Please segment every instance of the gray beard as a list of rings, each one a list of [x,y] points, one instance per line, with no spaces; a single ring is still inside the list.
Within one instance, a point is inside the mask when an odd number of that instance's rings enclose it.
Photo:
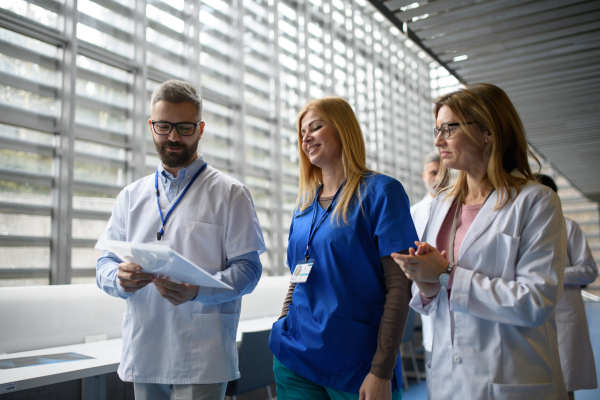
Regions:
[[[155,147],[158,153],[160,159],[163,164],[164,165],[170,168],[178,168],[187,165],[197,153],[199,140],[189,146],[176,142],[167,141],[159,144],[154,140]],[[176,153],[168,152],[167,147],[183,148],[183,151]]]

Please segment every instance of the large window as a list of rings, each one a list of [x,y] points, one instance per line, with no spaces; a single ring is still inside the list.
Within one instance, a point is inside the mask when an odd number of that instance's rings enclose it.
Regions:
[[[432,150],[431,85],[440,86],[442,73],[423,52],[406,39],[365,0],[0,0],[0,213],[0,286],[94,282],[97,251],[92,248],[110,215],[117,194],[126,185],[154,171],[159,163],[147,124],[150,113],[149,95],[162,82],[171,78],[186,79],[198,87],[203,95],[206,130],[198,148],[212,166],[244,182],[251,190],[268,249],[262,259],[266,274],[286,274],[285,257],[289,225],[297,193],[298,171],[297,113],[309,99],[333,95],[348,99],[360,121],[367,146],[369,167],[400,179],[414,203],[425,193],[420,178],[422,156]]]

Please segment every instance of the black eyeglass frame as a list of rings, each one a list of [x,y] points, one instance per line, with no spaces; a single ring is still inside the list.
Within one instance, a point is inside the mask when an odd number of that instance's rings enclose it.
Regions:
[[[452,133],[450,127],[455,126],[460,126],[461,124],[462,123],[447,123],[441,125],[440,129],[436,128],[434,128],[434,139],[437,139],[438,135],[441,133],[443,138],[445,139],[449,139],[451,137]],[[444,126],[446,126],[448,130],[448,136],[444,135],[443,130],[444,130]],[[464,125],[479,124],[476,122],[466,122],[462,124]]]
[[[153,132],[156,134],[162,136],[166,136],[170,134],[172,131],[174,127],[180,136],[191,136],[196,133],[195,132],[198,125],[204,121],[200,121],[196,123],[190,122],[171,123],[166,121],[151,121]],[[171,128],[170,129],[168,133],[158,133],[155,128],[155,127],[156,122],[157,123],[169,124]],[[179,131],[178,126],[181,125],[186,125],[184,124],[194,125],[194,129],[191,134],[183,134]]]

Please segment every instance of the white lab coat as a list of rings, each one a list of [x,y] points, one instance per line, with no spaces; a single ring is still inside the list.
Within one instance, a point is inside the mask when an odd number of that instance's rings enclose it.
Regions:
[[[427,224],[429,217],[430,210],[434,197],[429,193],[427,193],[422,200],[410,207],[410,211],[411,215],[418,237],[421,238]]]
[[[123,324],[123,337],[122,358],[118,371],[121,380],[142,383],[181,384],[202,384],[224,382],[239,378],[236,337],[241,307],[241,297],[245,288],[235,288],[229,302],[210,301],[212,288],[200,288],[199,296],[204,301],[191,301],[176,307],[160,296],[154,285],[150,284],[127,298]],[[208,166],[190,188],[169,218],[162,241],[170,241],[170,247],[203,268],[216,272],[226,270],[226,260],[254,251],[265,252],[263,237],[248,189],[238,181]],[[156,199],[153,173],[126,187],[119,195],[111,217],[100,238],[145,243],[156,241],[156,234],[161,225]],[[104,288],[118,287],[115,271],[98,277],[99,287]],[[171,205],[159,179],[160,203],[165,216]],[[233,271],[241,275],[245,271]],[[242,268],[234,264],[231,268]]]
[[[434,198],[428,191],[421,201],[411,206],[410,211],[419,239],[421,239],[429,218],[430,208]],[[430,317],[422,315],[421,317],[422,325],[423,345],[426,351],[431,352],[432,350],[433,336],[433,323]],[[417,286],[413,283],[413,289]]]
[[[426,367],[428,395],[430,400],[471,399],[537,399],[554,400],[567,398],[558,352],[554,309],[562,291],[566,244],[565,224],[558,196],[550,189],[531,181],[521,189],[521,193],[503,208],[494,211],[498,193],[494,191],[482,207],[465,236],[460,249],[450,297],[443,286],[433,302],[423,306],[418,290],[414,294],[410,305],[421,314],[434,314],[434,335],[432,360]],[[452,204],[452,199],[440,193],[433,202],[429,222],[424,233],[425,242],[435,245],[439,230]],[[454,341],[451,340],[451,310],[455,315]]]
[[[581,293],[581,285],[588,284],[594,282],[598,275],[598,269],[588,245],[584,234],[576,223],[565,217],[566,223],[568,256],[566,262],[563,294],[556,307],[556,318],[558,333],[559,351],[565,383],[568,391],[573,391],[583,389],[594,389],[598,387],[594,357],[589,334],[589,329]]]

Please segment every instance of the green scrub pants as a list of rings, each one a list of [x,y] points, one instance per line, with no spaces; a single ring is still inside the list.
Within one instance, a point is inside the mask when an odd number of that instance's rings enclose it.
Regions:
[[[276,384],[277,398],[279,400],[359,400],[359,394],[350,393],[332,389],[316,384],[292,371],[286,367],[274,356],[274,372]],[[394,391],[392,394],[392,400],[401,400],[402,396],[401,392]]]

